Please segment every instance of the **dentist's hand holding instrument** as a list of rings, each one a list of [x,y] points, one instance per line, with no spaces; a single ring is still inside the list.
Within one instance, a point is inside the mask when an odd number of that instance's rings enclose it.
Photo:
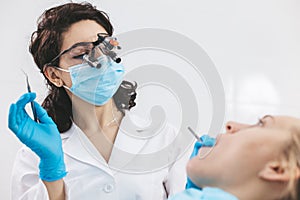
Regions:
[[[216,139],[211,137],[207,135],[203,135],[200,137],[194,132],[192,128],[188,127],[188,129],[193,135],[196,139],[197,141],[195,142],[193,151],[190,157],[190,159],[196,156],[197,156],[198,152],[201,147],[213,147],[215,145],[216,141]],[[186,189],[191,188],[196,188],[200,189],[187,177]]]
[[[38,103],[33,100],[37,97],[35,93],[28,92],[22,95],[16,103],[11,104],[9,111],[8,124],[9,127],[23,144],[24,144],[28,147],[39,156],[40,160],[39,168],[40,172],[40,178],[45,181],[54,181],[58,180],[62,178],[67,174],[66,171],[63,154],[61,137],[56,125],[53,121],[48,115],[45,109],[41,107]],[[34,120],[29,116],[25,109],[26,103],[31,103],[33,111],[34,116]],[[28,78],[27,81],[28,84]]]

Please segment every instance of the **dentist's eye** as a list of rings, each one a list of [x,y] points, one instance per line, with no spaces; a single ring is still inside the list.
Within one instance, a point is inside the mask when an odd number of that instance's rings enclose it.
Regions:
[[[83,56],[86,54],[80,54],[82,55],[73,56],[74,59],[83,59]]]

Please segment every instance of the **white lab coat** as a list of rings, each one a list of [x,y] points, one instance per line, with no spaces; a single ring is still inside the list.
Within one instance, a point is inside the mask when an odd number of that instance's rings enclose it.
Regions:
[[[121,171],[111,168],[110,163],[118,160],[118,156],[113,149],[109,162],[107,164],[103,158],[82,131],[73,123],[71,129],[61,135],[63,143],[64,157],[66,166],[68,173],[64,180],[67,199],[74,200],[165,200],[169,196],[183,190],[186,182],[186,177],[185,168],[190,152],[189,151],[172,165],[155,171],[135,174]],[[46,188],[39,177],[39,159],[28,147],[23,147],[18,151],[13,170],[12,181],[12,200],[48,200],[48,196]],[[142,140],[130,137],[128,134],[124,134],[121,127],[119,130],[114,145],[123,150],[134,154],[148,153],[165,145],[171,141],[176,135],[175,129],[167,124],[163,130],[164,134],[160,134],[148,140]],[[179,152],[175,148],[174,152]]]

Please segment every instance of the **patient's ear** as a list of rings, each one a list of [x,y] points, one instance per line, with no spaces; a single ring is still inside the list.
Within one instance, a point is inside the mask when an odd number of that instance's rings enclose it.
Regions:
[[[269,181],[273,181],[286,182],[290,180],[292,172],[291,170],[296,170],[295,175],[297,176],[294,178],[299,178],[300,176],[300,172],[299,168],[295,169],[291,169],[287,167],[288,165],[288,163],[283,161],[283,162],[276,161],[272,161],[272,162],[267,163],[263,169],[259,172],[259,177],[264,180]]]

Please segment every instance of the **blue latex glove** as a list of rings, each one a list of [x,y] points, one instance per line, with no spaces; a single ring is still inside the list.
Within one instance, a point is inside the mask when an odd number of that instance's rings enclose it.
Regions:
[[[11,104],[9,112],[8,124],[9,128],[13,131],[20,141],[30,148],[34,152],[39,156],[40,160],[39,168],[40,170],[40,179],[47,181],[53,181],[58,180],[62,178],[67,174],[64,162],[61,137],[56,125],[53,121],[48,115],[46,111],[35,101],[34,104],[36,111],[37,117],[40,123],[35,122],[34,120],[30,118],[25,109],[26,104],[33,101],[37,95],[34,93],[26,93],[20,97],[20,98],[15,104]]]
[[[197,141],[195,142],[193,151],[190,157],[190,159],[194,157],[198,154],[199,149],[204,146],[209,147],[210,147],[214,146],[216,141],[215,142],[215,138],[212,138],[207,135],[204,135],[200,137],[200,141]],[[201,189],[193,183],[189,178],[188,176],[187,178],[186,189],[191,188],[192,188]]]

